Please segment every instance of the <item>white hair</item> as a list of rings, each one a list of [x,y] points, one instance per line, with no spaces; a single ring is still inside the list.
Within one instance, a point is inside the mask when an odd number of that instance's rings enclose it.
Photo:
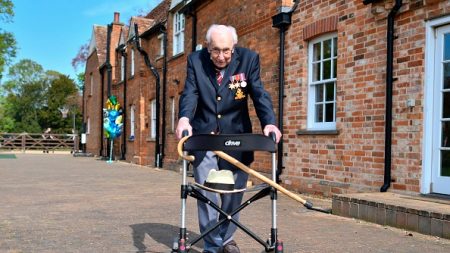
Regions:
[[[209,45],[211,42],[211,35],[213,31],[221,32],[223,33],[227,32],[231,33],[234,45],[235,43],[236,45],[238,41],[238,37],[236,31],[236,29],[232,26],[228,26],[224,25],[212,24],[208,29],[206,35],[206,40]]]

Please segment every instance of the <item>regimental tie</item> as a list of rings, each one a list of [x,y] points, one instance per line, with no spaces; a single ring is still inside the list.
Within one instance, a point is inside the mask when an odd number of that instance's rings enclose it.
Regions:
[[[217,71],[216,74],[217,82],[219,86],[221,85],[223,78],[222,73],[221,75],[221,71]]]

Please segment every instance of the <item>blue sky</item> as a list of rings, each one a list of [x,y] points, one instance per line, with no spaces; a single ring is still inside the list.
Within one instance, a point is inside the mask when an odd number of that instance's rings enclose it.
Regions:
[[[76,55],[81,45],[89,42],[92,32],[93,24],[106,25],[112,22],[114,17],[114,12],[120,12],[120,21],[128,25],[130,16],[136,16],[144,11],[146,13],[162,1],[160,0],[13,0],[15,16],[13,18],[13,23],[1,23],[3,29],[14,34],[19,48],[13,64],[23,59],[30,59],[38,63],[43,66],[44,70],[54,70],[67,75],[75,79],[75,74],[84,71],[84,66],[78,68],[76,72],[71,65],[71,61]],[[3,75],[7,77],[7,69]]]

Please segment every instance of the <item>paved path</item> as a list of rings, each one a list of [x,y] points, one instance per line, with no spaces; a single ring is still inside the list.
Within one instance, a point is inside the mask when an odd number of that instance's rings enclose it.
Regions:
[[[95,158],[75,157],[59,154],[17,154],[17,159],[0,159],[0,252],[16,253],[23,252],[170,252],[172,241],[178,231],[180,207],[179,191],[181,176],[176,172],[132,165],[120,162],[109,164]],[[346,218],[306,210],[287,197],[280,196],[278,208],[279,236],[285,242],[285,253],[315,252],[450,252],[450,241]],[[264,199],[253,204],[242,212],[242,222],[264,238],[268,238],[270,229],[269,199]],[[240,231],[236,239],[243,253],[259,253],[264,251],[260,245]],[[198,235],[195,201],[188,198],[187,225],[190,235]],[[199,252],[198,247],[190,252]]]

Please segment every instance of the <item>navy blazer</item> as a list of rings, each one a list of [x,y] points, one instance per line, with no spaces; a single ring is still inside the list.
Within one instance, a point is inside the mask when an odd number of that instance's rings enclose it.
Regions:
[[[239,47],[235,47],[230,63],[227,67],[221,85],[218,85],[214,65],[206,48],[192,53],[188,56],[187,69],[187,75],[184,89],[179,102],[179,118],[184,117],[188,117],[193,130],[193,134],[201,134],[220,133],[229,134],[252,133],[252,125],[249,114],[248,103],[248,98],[251,97],[262,128],[269,124],[275,125],[275,117],[272,102],[269,94],[263,87],[260,76],[260,63],[258,54],[248,49]],[[248,166],[253,160],[253,152],[227,152],[231,155]],[[194,166],[198,165],[204,157],[205,152],[196,152]]]

